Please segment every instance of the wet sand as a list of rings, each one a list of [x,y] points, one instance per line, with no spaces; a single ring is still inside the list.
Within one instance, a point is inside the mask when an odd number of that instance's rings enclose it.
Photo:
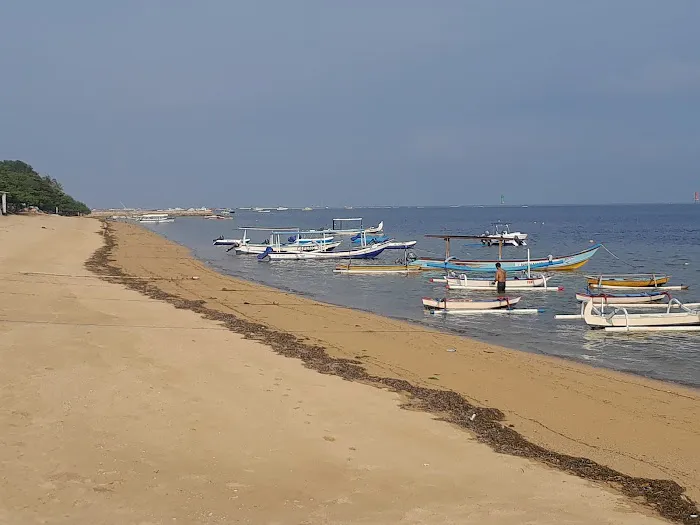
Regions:
[[[693,498],[698,495],[698,393],[692,390],[502,349],[356,311],[326,305],[220,275],[190,257],[186,250],[132,224],[114,224],[105,250],[98,220],[7,216],[1,220],[0,385],[0,523],[394,523],[663,523],[644,503],[655,502],[662,515],[689,522],[693,507],[681,498],[679,482]],[[422,410],[399,410],[398,404],[408,404]],[[454,424],[435,419],[432,410]]]

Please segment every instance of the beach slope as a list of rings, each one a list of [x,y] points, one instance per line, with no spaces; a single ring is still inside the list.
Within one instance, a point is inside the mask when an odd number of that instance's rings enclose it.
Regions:
[[[206,303],[256,318],[249,304],[304,301],[285,294],[218,276],[171,244],[137,227],[125,225],[114,232],[118,243],[90,262],[95,272],[111,263],[134,275],[119,278],[137,288],[147,283],[153,295],[159,288],[172,305],[98,277],[83,265],[104,244],[99,221],[50,217],[0,217],[0,295],[0,441],[0,523],[456,523],[582,523],[637,524],[665,523],[648,509],[608,486],[550,468],[540,461],[497,453],[472,434],[421,411],[399,410],[406,397],[392,391],[341,379],[332,368],[321,374],[310,368],[308,355],[299,360],[279,356],[279,345],[295,343],[281,334],[272,347],[233,332],[222,319],[207,319],[195,310]],[[657,397],[653,410],[683,394],[690,406],[693,392],[665,386],[642,400]],[[337,332],[348,331],[347,323],[364,314],[337,309]],[[394,375],[401,367],[379,356],[368,366]],[[628,381],[596,379],[624,399]],[[577,398],[581,372],[571,372],[570,400]],[[354,350],[332,347],[340,355],[369,353],[360,339]],[[421,383],[423,370],[408,368],[404,375]],[[670,433],[668,446],[682,449],[680,433]],[[495,360],[488,363],[492,374],[506,374]],[[487,409],[474,409],[475,419],[492,417]],[[174,302],[169,291],[182,294],[181,302]],[[250,285],[246,294],[227,291]],[[699,419],[686,412],[690,427]],[[322,331],[314,336],[320,342],[327,334]],[[669,406],[668,415],[684,407]],[[295,337],[306,337],[301,326]],[[388,341],[397,336],[377,334]],[[314,358],[324,360],[318,348]],[[341,369],[343,361],[330,361]]]

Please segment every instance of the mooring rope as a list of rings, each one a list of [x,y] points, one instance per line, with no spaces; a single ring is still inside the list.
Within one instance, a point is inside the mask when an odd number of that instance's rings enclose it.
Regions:
[[[640,267],[640,266],[632,264],[622,259],[609,250],[605,245],[601,243],[601,247],[607,252],[614,258],[619,261],[631,267],[636,269]]]

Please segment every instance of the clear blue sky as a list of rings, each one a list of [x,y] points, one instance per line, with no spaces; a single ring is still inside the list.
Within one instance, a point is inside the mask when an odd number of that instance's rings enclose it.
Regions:
[[[688,202],[700,187],[700,0],[526,0],[437,0],[247,0],[118,0],[22,0],[3,4],[0,37],[0,158],[19,158],[62,181],[69,192],[94,207],[204,205],[388,205],[497,203],[502,191],[512,203]]]

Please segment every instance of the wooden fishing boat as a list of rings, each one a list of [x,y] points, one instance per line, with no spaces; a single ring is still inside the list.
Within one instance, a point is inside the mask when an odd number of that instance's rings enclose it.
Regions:
[[[603,329],[615,331],[660,331],[668,328],[675,329],[682,327],[689,327],[700,329],[700,310],[687,307],[674,298],[669,301],[665,312],[638,313],[629,313],[625,307],[614,307],[610,313],[605,313],[604,309],[598,309],[592,300],[582,304],[582,316],[587,325],[597,329]],[[680,311],[672,311],[675,305]]]
[[[492,279],[479,279],[469,278],[465,273],[457,277],[450,277],[446,278],[446,287],[451,290],[497,290],[496,282]],[[561,291],[564,287],[548,287],[547,284],[551,276],[540,275],[525,279],[515,278],[508,279],[506,283],[506,290],[513,290],[524,291],[531,290],[544,290]]]
[[[340,246],[341,241],[315,244],[275,244],[263,243],[259,244],[249,243],[238,246],[234,248],[237,254],[246,254],[257,255],[265,253],[268,249],[276,253],[289,253],[312,252],[319,251],[324,252],[331,251]]]
[[[449,246],[451,238],[468,239],[478,239],[478,236],[448,235],[430,235],[426,237],[440,238],[446,240],[446,255],[444,259],[434,258],[419,258],[410,263],[428,269],[436,269],[451,270],[461,272],[495,272],[495,263],[500,262],[503,269],[508,272],[534,270],[559,271],[566,271],[578,269],[591,259],[602,245],[597,243],[585,250],[571,255],[555,257],[551,255],[546,258],[507,260],[500,259],[492,260],[461,260],[450,256]]]
[[[222,234],[221,236],[213,240],[213,246],[231,246],[236,247],[246,243],[249,240],[243,238],[239,239],[235,239],[225,238]]]
[[[615,305],[624,305],[650,303],[663,300],[670,297],[667,292],[656,291],[658,292],[622,294],[590,293],[576,293],[576,300],[580,302],[594,301],[596,305],[604,304]]]
[[[622,274],[618,275],[610,275],[586,276],[587,282],[589,287],[604,288],[654,288],[663,286],[667,284],[672,276],[668,275],[645,274]]]
[[[367,235],[363,233],[358,233],[351,238],[351,243],[354,245],[358,244],[361,245],[368,244],[387,243],[386,250],[395,250],[408,249],[414,247],[417,243],[417,241],[397,241],[385,235]]]
[[[320,237],[317,232],[294,230],[288,230],[272,231],[268,240],[263,243],[251,243],[247,236],[247,229],[244,229],[243,239],[237,245],[233,244],[229,250],[234,249],[237,254],[249,254],[258,255],[264,253],[271,248],[274,252],[287,253],[294,253],[310,251],[331,251],[338,247],[341,243],[340,241],[334,241],[332,236],[324,234]],[[283,238],[287,237],[291,233],[293,234],[286,240],[289,242],[283,242]]]
[[[422,298],[422,303],[424,308],[434,310],[458,311],[461,310],[478,310],[509,309],[516,305],[521,299],[521,297],[499,297],[494,299],[479,300],[473,299],[445,299]]]
[[[518,231],[511,232],[508,224],[493,223],[491,233],[488,229],[481,237],[481,244],[485,246],[498,246],[502,240],[503,245],[520,246],[527,246],[526,240],[529,234]]]
[[[272,261],[277,260],[314,260],[337,259],[360,259],[375,258],[386,249],[386,243],[380,243],[344,251],[324,251],[320,250],[302,251],[292,253],[286,252],[277,252],[270,246],[266,251],[258,255],[258,259],[262,261],[268,260]]]

